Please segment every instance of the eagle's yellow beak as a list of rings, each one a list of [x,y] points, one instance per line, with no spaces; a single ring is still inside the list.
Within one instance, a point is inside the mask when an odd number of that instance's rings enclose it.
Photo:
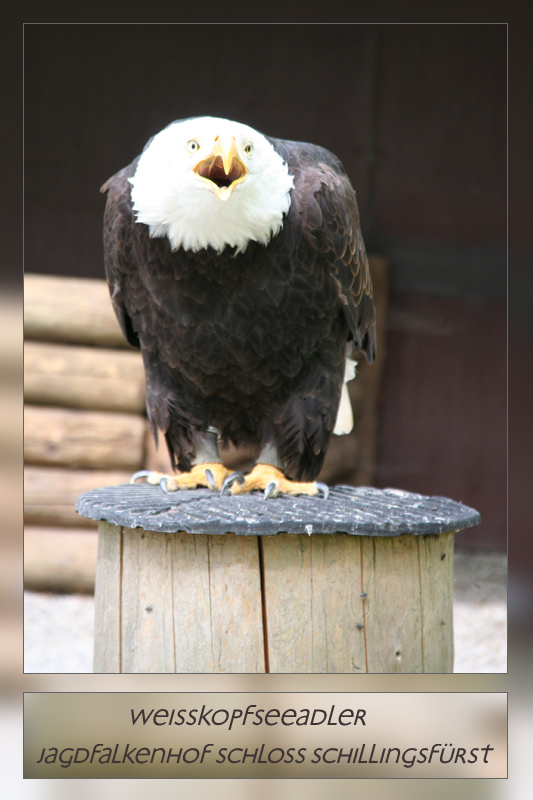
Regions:
[[[244,162],[240,156],[237,144],[234,136],[227,134],[215,137],[213,149],[208,157],[201,160],[196,164],[193,170],[197,177],[201,180],[223,201],[228,199],[236,186],[245,180],[247,172]]]

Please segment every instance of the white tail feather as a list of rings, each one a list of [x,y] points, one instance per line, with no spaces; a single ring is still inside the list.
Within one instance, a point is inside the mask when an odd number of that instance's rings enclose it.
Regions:
[[[344,381],[335,427],[333,433],[336,435],[344,435],[351,432],[353,428],[353,413],[347,385],[347,383],[355,377],[356,371],[356,362],[351,359],[347,358],[346,361]]]

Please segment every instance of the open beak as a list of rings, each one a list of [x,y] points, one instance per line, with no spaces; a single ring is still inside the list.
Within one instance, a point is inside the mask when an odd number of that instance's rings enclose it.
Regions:
[[[235,137],[230,135],[222,136],[216,136],[213,149],[210,155],[197,163],[193,169],[194,173],[223,201],[228,199],[236,186],[245,180],[247,173],[246,167],[239,155]]]

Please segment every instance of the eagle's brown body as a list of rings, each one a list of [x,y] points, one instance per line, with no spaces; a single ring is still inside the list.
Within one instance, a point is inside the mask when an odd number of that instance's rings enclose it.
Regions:
[[[150,238],[147,226],[134,220],[128,179],[134,175],[138,159],[107,182],[108,195],[104,227],[105,266],[115,311],[128,342],[141,349],[145,365],[147,412],[154,434],[158,428],[164,433],[174,465],[188,471],[195,456],[198,437],[212,425],[219,430],[223,440],[260,447],[271,442],[278,450],[287,476],[300,480],[314,480],[320,470],[335,423],[343,381],[345,361],[351,347],[363,351],[371,362],[375,353],[375,316],[368,263],[361,235],[355,193],[338,159],[326,150],[312,145],[269,139],[294,176],[290,208],[280,232],[266,245],[251,241],[241,254],[229,247],[218,253],[210,247],[196,252],[181,248],[173,252],[167,238]]]

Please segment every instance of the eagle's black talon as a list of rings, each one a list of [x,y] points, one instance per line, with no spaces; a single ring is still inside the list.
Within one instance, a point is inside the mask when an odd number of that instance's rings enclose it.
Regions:
[[[216,490],[215,481],[212,471],[208,468],[205,471],[205,478],[211,490],[214,491]]]
[[[277,484],[275,481],[271,481],[266,487],[264,491],[264,500],[267,500],[272,493],[273,491],[277,489]]]
[[[233,483],[237,482],[241,485],[245,484],[245,479],[244,475],[240,472],[234,472],[225,478],[220,492],[220,496],[223,496],[226,490],[230,488],[233,484]]]
[[[317,488],[319,491],[319,496],[321,492],[322,493],[324,497],[325,500],[327,500],[329,496],[329,488],[326,484],[318,482],[316,484]]]
[[[132,484],[136,482],[139,478],[146,477],[150,476],[152,473],[152,471],[146,470],[142,470],[137,472],[132,476],[130,480],[130,484]]]

